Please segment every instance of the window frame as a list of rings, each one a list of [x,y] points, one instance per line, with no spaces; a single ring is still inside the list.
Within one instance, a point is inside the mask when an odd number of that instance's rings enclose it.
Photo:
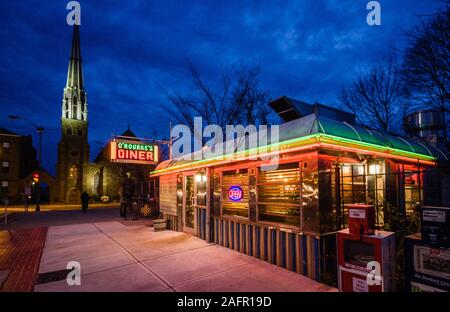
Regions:
[[[296,230],[300,230],[304,228],[303,219],[303,201],[302,203],[303,187],[302,181],[303,161],[293,161],[292,160],[279,163],[279,166],[294,164],[296,164],[299,171],[299,177],[298,181],[299,191],[299,199],[297,204],[293,203],[263,202],[260,201],[260,185],[277,185],[277,182],[271,183],[260,183],[260,176],[261,166],[256,166],[256,211],[256,220],[258,224],[267,225],[281,226],[287,228],[291,228]],[[284,222],[271,221],[267,220],[260,220],[260,205],[273,205],[277,206],[286,205],[294,207],[298,207],[299,213],[298,219],[298,224],[295,225]],[[270,171],[276,171],[280,169],[278,168],[275,170]]]
[[[223,182],[223,173],[226,172],[241,170],[247,170],[247,188],[249,188],[250,184],[250,169],[248,165],[244,165],[246,166],[241,166],[228,168],[226,167],[218,169],[217,170],[218,175],[219,173],[220,185],[219,183],[220,195],[220,217],[227,219],[232,219],[239,220],[250,221],[250,210],[249,199],[246,204],[247,206],[246,212],[247,210],[247,216],[241,216],[225,214],[223,212],[223,206],[224,202],[223,198],[224,194],[223,193],[222,194],[224,185]],[[248,199],[249,198],[249,194],[247,194]],[[246,191],[249,192],[249,190]]]

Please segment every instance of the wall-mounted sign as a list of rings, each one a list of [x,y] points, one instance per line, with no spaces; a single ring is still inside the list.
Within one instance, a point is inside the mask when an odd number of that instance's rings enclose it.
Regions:
[[[130,163],[141,164],[154,164],[158,162],[158,146],[156,145],[130,141],[120,140],[115,140],[111,142],[111,161],[114,162]]]
[[[242,200],[243,198],[243,189],[239,186],[231,186],[228,190],[228,198],[232,201],[238,202]]]

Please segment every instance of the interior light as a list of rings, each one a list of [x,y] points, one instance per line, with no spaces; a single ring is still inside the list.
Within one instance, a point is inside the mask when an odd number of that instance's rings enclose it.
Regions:
[[[376,164],[373,164],[369,166],[369,174],[373,175],[374,174],[379,174],[381,172],[381,168],[380,165]]]
[[[358,173],[359,175],[363,175],[364,173],[364,166],[358,166]]]

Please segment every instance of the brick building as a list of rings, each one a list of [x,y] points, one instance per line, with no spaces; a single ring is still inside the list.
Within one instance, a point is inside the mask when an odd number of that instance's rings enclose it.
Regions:
[[[36,151],[32,145],[32,140],[31,136],[23,136],[6,129],[0,127],[0,163],[1,167],[0,174],[0,178],[1,196],[7,196],[11,203],[19,203],[23,198],[26,176],[30,175],[32,171],[38,168],[38,163],[36,157]]]

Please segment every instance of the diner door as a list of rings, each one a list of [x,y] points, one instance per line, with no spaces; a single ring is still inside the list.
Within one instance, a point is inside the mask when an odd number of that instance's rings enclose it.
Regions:
[[[194,175],[184,175],[184,186],[185,190],[184,194],[185,194],[184,198],[183,207],[183,232],[194,233],[195,220],[194,216],[195,198],[195,180]]]

